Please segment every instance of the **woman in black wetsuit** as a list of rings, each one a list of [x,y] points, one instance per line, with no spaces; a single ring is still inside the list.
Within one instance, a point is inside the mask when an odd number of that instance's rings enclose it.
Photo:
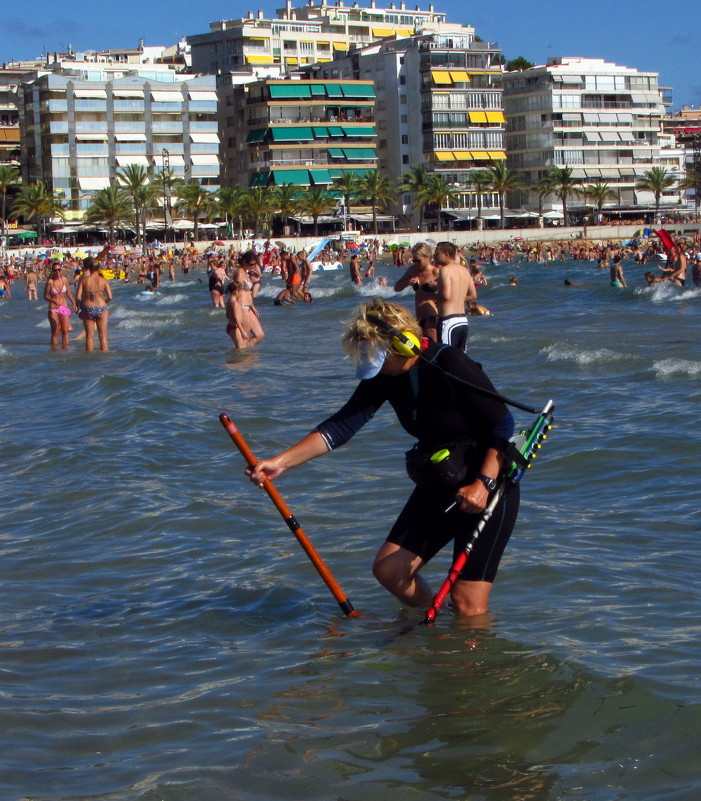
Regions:
[[[372,570],[378,581],[406,605],[428,608],[434,595],[418,571],[449,542],[454,539],[454,556],[461,551],[487,504],[504,461],[502,454],[513,432],[513,417],[501,401],[480,393],[475,387],[496,392],[480,366],[459,349],[423,340],[420,356],[395,335],[397,331],[417,346],[422,332],[415,318],[403,307],[377,298],[362,305],[343,337],[343,347],[358,365],[357,376],[362,380],[346,404],[295,445],[245,471],[259,487],[265,477],[273,479],[284,471],[343,445],[371,418],[384,402],[389,402],[405,430],[417,439],[417,445],[407,455],[407,466],[417,485],[377,555]],[[513,484],[505,494],[484,529],[450,594],[456,611],[464,616],[486,614],[490,590],[517,516],[519,500],[518,484]],[[441,458],[448,451],[452,458]],[[455,455],[461,456],[456,467]]]

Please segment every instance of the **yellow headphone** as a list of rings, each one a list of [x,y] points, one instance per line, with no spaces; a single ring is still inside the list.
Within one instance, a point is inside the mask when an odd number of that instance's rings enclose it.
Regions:
[[[366,319],[387,333],[393,335],[389,345],[395,353],[404,357],[410,357],[422,354],[421,343],[418,337],[412,331],[400,331],[385,321],[375,315],[367,314]]]

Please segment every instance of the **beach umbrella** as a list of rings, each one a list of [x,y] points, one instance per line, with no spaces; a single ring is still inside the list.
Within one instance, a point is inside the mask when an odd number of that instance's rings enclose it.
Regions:
[[[398,244],[402,247],[410,247],[410,243],[408,242],[401,242]]]
[[[431,238],[427,238],[424,240],[427,244],[434,245],[435,245],[437,241]]]
[[[224,241],[218,240],[213,243],[215,247],[216,246],[220,247],[225,245]]]
[[[77,251],[73,253],[73,257],[83,259],[88,257],[88,253],[84,251]]]

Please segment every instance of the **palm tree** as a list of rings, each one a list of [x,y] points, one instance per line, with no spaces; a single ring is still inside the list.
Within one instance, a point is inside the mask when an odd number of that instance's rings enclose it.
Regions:
[[[109,240],[114,241],[114,230],[132,221],[134,215],[132,199],[124,189],[115,185],[111,185],[96,192],[86,212],[85,219],[87,223],[108,225],[109,231]]]
[[[151,172],[142,165],[130,164],[117,171],[117,179],[123,186],[125,191],[132,201],[134,221],[138,246],[142,245],[147,211],[152,207],[158,192],[157,186],[151,182]]]
[[[552,189],[552,193],[556,194],[561,201],[563,209],[564,225],[569,225],[567,205],[567,199],[578,191],[582,185],[582,181],[573,177],[573,169],[570,167],[553,167],[547,177],[551,184]]]
[[[617,194],[607,183],[602,184],[594,184],[589,186],[585,186],[581,191],[582,196],[593,203],[596,209],[596,223],[601,224],[602,209],[607,200],[612,200],[617,198]]]
[[[372,170],[367,173],[361,178],[360,185],[360,196],[372,203],[373,225],[374,234],[378,234],[377,219],[377,210],[378,206],[385,207],[394,197],[394,187],[389,178],[381,174],[376,170]]]
[[[491,176],[487,170],[482,169],[469,172],[469,184],[475,189],[477,204],[477,226],[479,231],[483,228],[482,209],[482,196],[484,192],[488,190],[491,184]]]
[[[289,218],[296,210],[299,202],[299,188],[295,185],[290,183],[286,183],[276,187],[273,195],[276,211],[280,213],[283,227],[288,226]]]
[[[672,188],[676,184],[676,180],[664,167],[651,167],[635,185],[635,189],[639,190],[652,192],[655,199],[655,221],[659,216],[660,199],[665,190]]]
[[[227,225],[227,233],[233,236],[233,220],[238,218],[239,224],[239,234],[242,235],[242,216],[245,210],[246,198],[246,193],[238,186],[222,187],[213,199],[214,205],[219,214],[223,215]]]
[[[524,188],[524,184],[519,174],[516,170],[507,168],[505,162],[500,161],[486,169],[490,177],[490,181],[489,188],[499,196],[500,216],[500,226],[502,230],[505,228],[505,201],[507,192],[513,192],[518,191]]]
[[[336,201],[332,194],[318,185],[309,189],[304,194],[300,200],[299,208],[306,214],[312,217],[314,225],[314,237],[318,236],[318,218],[324,214],[332,211],[335,207]]]
[[[254,236],[258,237],[261,223],[267,226],[270,215],[274,213],[274,208],[275,204],[274,197],[268,188],[262,187],[254,187],[247,191],[245,197],[245,208],[247,215],[253,220]]]
[[[178,212],[193,220],[194,226],[193,232],[195,241],[198,239],[198,229],[201,216],[205,217],[213,211],[215,206],[215,202],[212,194],[203,188],[199,183],[193,182],[187,182],[176,188],[176,208]]]
[[[545,198],[553,192],[552,182],[548,176],[543,176],[533,186],[532,188],[538,196],[538,208],[539,226],[543,228],[543,207]]]
[[[416,201],[423,206],[432,206],[436,208],[437,212],[437,232],[441,232],[441,215],[444,208],[449,207],[451,201],[456,201],[458,197],[457,190],[441,176],[437,174],[430,174],[427,178],[422,188],[417,192]]]
[[[45,229],[46,220],[52,217],[58,217],[65,220],[65,213],[56,194],[49,191],[43,181],[38,183],[22,186],[12,205],[11,217],[15,219],[21,216],[26,220],[36,219],[42,233]]]
[[[410,192],[414,197],[414,202],[419,211],[419,231],[423,230],[424,224],[424,204],[419,203],[417,199],[428,179],[429,173],[425,164],[422,162],[410,166],[409,170],[404,174],[398,187],[399,192]]]
[[[351,211],[353,202],[358,199],[361,193],[361,181],[360,177],[357,173],[346,171],[337,178],[332,181],[331,190],[340,193],[343,198],[345,211],[346,216]]]
[[[4,231],[4,225],[6,221],[6,198],[8,189],[13,186],[19,183],[20,175],[18,168],[13,165],[5,164],[0,164],[0,193],[2,196],[2,202],[0,218],[0,232]]]

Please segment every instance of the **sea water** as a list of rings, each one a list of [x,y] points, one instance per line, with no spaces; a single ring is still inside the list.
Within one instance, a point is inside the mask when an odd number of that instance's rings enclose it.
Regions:
[[[400,269],[381,261],[377,271],[390,285],[351,286],[346,271],[313,275],[314,303],[273,307],[281,281],[266,276],[257,303],[267,338],[251,352],[235,352],[198,273],[165,284],[158,298],[142,298],[136,285],[115,284],[110,317],[110,352],[86,354],[79,339],[66,351],[51,351],[45,302],[29,303],[16,283],[13,299],[0,302],[0,365],[3,374],[0,575],[0,796],[5,800],[257,801],[275,799],[532,801],[697,800],[701,794],[701,637],[699,444],[701,289],[644,285],[643,269],[627,262],[628,289],[615,289],[593,261],[490,266],[478,299],[493,314],[470,319],[470,351],[504,394],[536,407],[554,399],[556,426],[522,483],[522,511],[495,585],[491,626],[477,629],[444,609],[433,627],[418,626],[422,612],[403,610],[369,575],[372,559],[410,490],[402,458],[411,441],[385,408],[345,448],[281,476],[275,484],[362,618],[346,619],[267,496],[244,479],[242,458],[217,419],[222,411],[232,418],[257,456],[271,455],[301,437],[344,402],[354,388],[353,369],[338,347],[343,323],[361,300],[380,295],[413,306],[413,293],[391,291]],[[425,570],[435,587],[448,573],[449,556],[441,553]],[[519,428],[533,417],[516,410]]]

